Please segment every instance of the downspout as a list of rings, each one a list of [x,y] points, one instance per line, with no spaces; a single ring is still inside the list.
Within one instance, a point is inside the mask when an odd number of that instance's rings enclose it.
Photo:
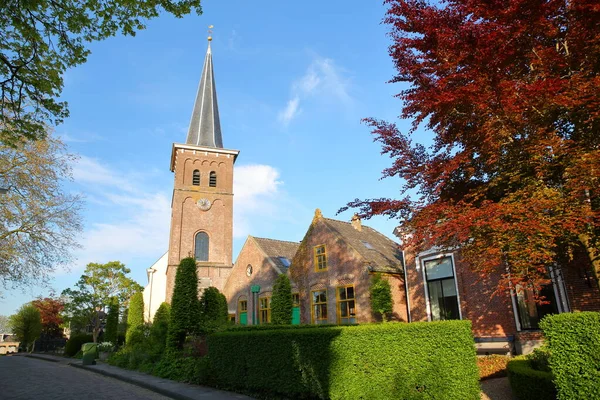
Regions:
[[[410,298],[409,293],[408,280],[406,268],[406,261],[405,254],[404,250],[402,250],[402,254],[403,270],[404,274],[405,292],[406,299],[407,317],[409,323],[413,321],[412,320],[410,310]]]

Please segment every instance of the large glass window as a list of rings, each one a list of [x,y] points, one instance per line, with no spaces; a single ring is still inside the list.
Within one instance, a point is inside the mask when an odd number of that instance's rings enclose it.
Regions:
[[[338,317],[338,324],[354,324],[357,322],[356,319],[355,296],[354,286],[347,286],[343,287],[337,287]]]
[[[270,323],[271,321],[271,313],[270,302],[271,298],[269,297],[263,297],[259,298],[259,323],[261,324]]]
[[[519,285],[515,288],[518,313],[521,329],[525,330],[534,329],[539,329],[539,322],[545,315],[557,313],[558,309],[552,283],[543,287],[539,292],[539,297],[542,301],[535,302],[535,290],[531,288],[525,288]]]
[[[314,246],[314,254],[315,270],[318,271],[323,271],[327,269],[327,260],[326,249],[325,245]]]
[[[206,232],[200,232],[196,234],[195,241],[195,259],[198,261],[208,261],[209,251],[209,238]]]
[[[311,305],[312,323],[317,324],[327,324],[327,295],[326,290],[317,290],[311,292]]]
[[[451,257],[443,257],[438,259],[425,261],[424,264],[428,294],[431,316],[431,320],[439,320],[460,319],[459,307],[456,286]]]

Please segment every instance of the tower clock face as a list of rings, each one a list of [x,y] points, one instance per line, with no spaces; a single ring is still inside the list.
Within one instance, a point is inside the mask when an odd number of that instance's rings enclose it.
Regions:
[[[206,211],[210,209],[212,204],[210,200],[205,198],[204,198],[197,200],[197,205],[201,210]]]

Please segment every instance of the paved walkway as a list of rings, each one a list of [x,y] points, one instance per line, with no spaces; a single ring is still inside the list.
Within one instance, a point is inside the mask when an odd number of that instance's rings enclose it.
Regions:
[[[85,398],[94,399],[167,399],[187,400],[196,399],[223,400],[251,400],[251,398],[240,394],[232,393],[201,386],[187,384],[159,378],[151,375],[119,368],[103,363],[91,366],[83,366],[79,360],[47,355],[35,354],[27,356],[0,357],[0,376],[8,376],[3,374],[5,369],[11,369],[10,364],[26,366],[39,375],[31,379],[45,381],[46,388],[52,386],[55,381],[67,382],[59,393],[61,394],[60,400]],[[14,375],[14,380],[20,383],[17,386],[27,386],[27,382],[32,374],[28,368]],[[41,397],[35,395],[19,397],[16,390],[16,394],[6,398],[31,399],[53,399],[54,397],[46,396],[46,392],[42,392]],[[94,381],[85,380],[83,385],[76,384],[77,389],[68,389],[72,382],[79,380],[79,376],[94,377]],[[111,387],[103,390],[101,395],[95,397],[85,394],[95,387]],[[128,388],[132,394],[116,387],[112,383]],[[46,377],[45,373],[50,370],[55,371],[56,376],[51,374]],[[5,394],[2,389],[0,397]],[[65,388],[67,392],[65,397]]]
[[[481,396],[481,400],[516,400],[512,393],[512,391],[507,376],[502,378],[497,378],[485,380],[481,382],[481,387],[482,391]]]
[[[141,399],[168,400],[169,398],[143,388],[114,379],[109,378],[87,371],[73,368],[65,363],[52,363],[21,356],[1,356],[0,361],[0,376],[2,380],[0,391],[0,398],[4,399],[27,400],[77,400],[81,399],[136,400]]]

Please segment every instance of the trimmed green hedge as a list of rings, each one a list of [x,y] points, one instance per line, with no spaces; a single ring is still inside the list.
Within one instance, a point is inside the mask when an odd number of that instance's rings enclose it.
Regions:
[[[566,313],[547,316],[539,323],[544,332],[551,355],[549,359],[550,367],[555,377],[554,382],[558,392],[558,398],[571,400],[584,399],[600,399],[600,312],[581,312],[577,313]]]
[[[289,398],[373,399],[437,399],[458,400],[479,399],[480,392],[474,345],[470,321],[444,321],[440,322],[404,324],[396,323],[340,327],[217,332],[208,338],[211,376],[220,387]]]
[[[553,377],[551,372],[541,371],[533,369],[529,359],[525,356],[518,356],[509,361],[507,368],[508,376],[513,393],[517,396],[519,400],[556,400],[556,390],[552,380]]]
[[[80,351],[83,344],[93,342],[93,336],[90,334],[73,334],[70,338],[65,345],[64,354],[69,357],[73,357]]]

